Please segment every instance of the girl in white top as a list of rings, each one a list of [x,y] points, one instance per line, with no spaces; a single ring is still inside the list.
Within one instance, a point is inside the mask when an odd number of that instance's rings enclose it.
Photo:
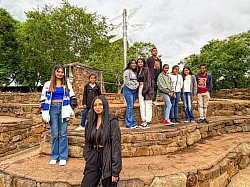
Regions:
[[[180,123],[180,120],[178,118],[178,108],[180,97],[181,90],[183,86],[183,79],[181,75],[179,75],[179,67],[180,66],[176,65],[172,67],[172,71],[170,75],[172,82],[173,88],[175,93],[173,97],[170,98],[172,106],[170,113],[170,121],[173,123]]]

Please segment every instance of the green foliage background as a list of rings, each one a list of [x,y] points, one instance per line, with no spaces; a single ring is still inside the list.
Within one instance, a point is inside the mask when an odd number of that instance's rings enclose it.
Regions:
[[[109,39],[113,37],[108,35],[113,26],[107,22],[106,18],[96,13],[88,13],[85,8],[74,6],[63,0],[61,6],[56,7],[45,5],[41,10],[37,9],[26,13],[27,18],[25,22],[20,22],[16,20],[4,9],[0,7],[0,85],[8,86],[11,82],[15,81],[19,84],[30,87],[30,91],[36,91],[38,83],[43,83],[48,80],[51,74],[52,67],[57,64],[65,64],[75,62],[80,62],[84,64],[92,66],[103,71],[104,81],[114,84],[105,84],[106,92],[116,92],[118,80],[122,83],[123,63],[123,42],[121,39],[113,43],[109,43]],[[224,40],[211,40],[206,45],[201,48],[200,54],[193,54],[182,60],[179,64],[189,65],[195,72],[198,72],[198,66],[202,63],[207,64],[208,70],[213,76],[214,85],[216,89],[225,88],[249,87],[250,82],[249,78],[250,68],[250,31],[228,37]],[[150,49],[156,45],[148,42],[136,42],[128,48],[128,59],[142,57],[147,58],[150,54]]]
[[[193,54],[187,57],[179,63],[190,66],[196,72],[198,72],[198,68],[200,64],[206,64],[209,72],[212,74],[213,78],[214,87],[215,89],[228,88],[244,88],[250,86],[250,31],[245,32],[231,36],[223,40],[212,40],[207,44],[201,48],[200,54]]]

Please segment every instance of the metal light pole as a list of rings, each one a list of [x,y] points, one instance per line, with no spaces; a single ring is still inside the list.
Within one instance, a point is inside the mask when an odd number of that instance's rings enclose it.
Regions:
[[[127,62],[127,10],[125,9],[123,9],[123,35],[124,51],[124,68],[126,68]]]

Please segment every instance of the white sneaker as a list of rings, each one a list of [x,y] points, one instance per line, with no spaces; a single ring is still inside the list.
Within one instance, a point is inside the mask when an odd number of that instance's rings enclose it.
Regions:
[[[189,123],[191,121],[186,121],[188,120],[184,121],[185,123]]]
[[[50,160],[49,165],[55,165],[57,161],[58,160]]]
[[[63,166],[66,165],[66,160],[60,160],[59,162],[59,166]]]
[[[85,127],[79,126],[74,130],[77,131],[81,131],[85,130]]]

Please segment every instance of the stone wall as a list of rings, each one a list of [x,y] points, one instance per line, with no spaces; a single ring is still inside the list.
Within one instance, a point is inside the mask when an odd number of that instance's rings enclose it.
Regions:
[[[20,151],[37,145],[43,140],[43,136],[45,131],[45,126],[43,123],[39,123],[33,124],[32,120],[22,119],[23,120],[4,122],[0,122],[0,157],[12,154]]]
[[[240,89],[234,88],[236,89],[223,89],[216,91],[213,92],[213,97],[227,99],[237,99],[250,100],[250,88],[244,88]]]
[[[148,156],[163,155],[183,149],[194,144],[199,141],[208,137],[216,136],[221,134],[241,132],[250,132],[250,118],[238,117],[233,118],[223,119],[214,121],[208,124],[192,124],[184,125],[172,126],[172,128],[167,128],[163,129],[162,126],[155,127],[151,130],[147,131],[143,130],[138,130],[122,129],[122,156],[127,157]],[[72,157],[77,157],[81,158],[83,154],[84,142],[83,132],[69,131],[68,135],[69,139],[69,155]],[[41,152],[46,154],[50,154],[50,141],[51,143],[50,133],[48,132],[45,137],[45,141],[41,143]]]

